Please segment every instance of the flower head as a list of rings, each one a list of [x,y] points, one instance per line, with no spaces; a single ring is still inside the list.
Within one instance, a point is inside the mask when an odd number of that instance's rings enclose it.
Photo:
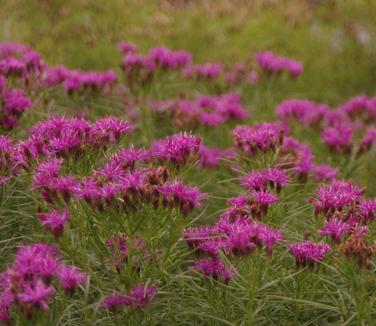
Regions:
[[[55,210],[48,214],[39,214],[38,218],[39,218],[43,226],[44,226],[50,231],[54,234],[55,237],[58,237],[62,235],[64,230],[64,226],[66,222],[70,219],[70,215],[68,211],[66,210],[62,212],[60,212],[56,210]]]
[[[322,229],[318,230],[318,234],[322,236],[330,236],[335,243],[340,243],[341,239],[350,231],[351,227],[347,224],[338,219],[332,219],[328,221],[327,221]]]
[[[61,266],[58,270],[57,272],[57,276],[60,281],[62,285],[62,286],[67,293],[73,293],[73,292],[79,284],[83,284],[86,280],[86,274],[78,270],[76,266]]]
[[[291,253],[295,258],[297,267],[303,267],[307,266],[310,267],[314,267],[316,263],[323,260],[326,254],[332,251],[332,248],[327,244],[322,242],[318,243],[311,241],[302,241],[304,242],[293,243],[289,245],[289,249]]]
[[[126,296],[129,301],[129,305],[134,308],[140,309],[150,304],[157,293],[157,289],[154,286],[145,284],[139,284],[129,292],[128,292],[127,296]]]
[[[193,159],[198,152],[201,141],[200,137],[192,134],[184,133],[180,133],[168,137],[161,140],[156,141],[152,144],[151,151],[152,156],[159,160],[171,162],[173,164],[178,166],[183,165],[187,162]]]
[[[191,268],[200,272],[206,276],[211,277],[215,279],[222,280],[226,285],[230,279],[236,276],[237,272],[235,267],[227,267],[221,260],[217,259],[208,258],[204,258],[196,262]]]

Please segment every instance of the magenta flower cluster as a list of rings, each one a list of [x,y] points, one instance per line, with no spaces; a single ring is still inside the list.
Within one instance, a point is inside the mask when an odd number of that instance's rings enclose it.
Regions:
[[[182,50],[175,51],[163,46],[151,48],[147,55],[143,55],[139,53],[137,47],[133,44],[122,42],[119,46],[120,51],[124,53],[123,61],[121,66],[129,84],[131,85],[137,82],[141,82],[141,83],[149,81],[158,70],[180,70],[192,63],[192,56],[189,52]]]
[[[232,198],[229,201],[230,207],[225,211],[214,225],[208,225],[198,228],[187,228],[184,233],[184,238],[189,248],[194,249],[197,254],[206,254],[210,257],[200,259],[193,265],[193,269],[197,270],[203,274],[228,283],[230,279],[237,275],[236,268],[227,264],[221,260],[221,253],[228,257],[249,255],[258,248],[264,247],[268,255],[271,257],[275,244],[283,240],[282,232],[271,228],[267,225],[255,220],[267,215],[268,207],[276,202],[278,198],[275,194],[267,190],[268,186],[279,192],[282,186],[288,183],[289,178],[283,170],[272,168],[251,173],[243,178],[242,183],[249,188],[249,193]]]
[[[258,153],[263,153],[276,150],[282,143],[285,132],[284,126],[279,123],[260,123],[262,124],[257,124],[252,127],[244,126],[240,126],[233,129],[232,133],[234,141],[234,146],[241,150],[244,155],[251,157]]]
[[[100,305],[102,309],[108,310],[112,312],[116,312],[119,308],[128,308],[141,309],[146,306],[151,304],[153,299],[157,294],[157,290],[153,285],[143,284],[139,284],[130,291],[125,295],[117,293],[113,293],[103,298],[103,299]]]
[[[283,101],[276,109],[276,114],[279,120],[285,123],[296,121],[303,126],[311,126],[321,130],[321,137],[323,142],[334,152],[341,152],[347,154],[354,150],[359,154],[369,151],[376,142],[376,133],[374,125],[376,118],[376,99],[373,97],[368,97],[364,95],[360,95],[350,99],[333,110],[326,104],[315,103],[306,99],[291,99]]]
[[[42,71],[46,67],[41,56],[38,52],[34,51],[31,47],[20,44],[14,43],[0,43],[0,77],[3,76],[10,79],[14,79],[20,81],[23,85],[27,85],[32,82],[32,79],[39,79]]]
[[[332,252],[332,248],[328,244],[321,242],[317,243],[312,241],[305,241],[297,243],[293,243],[289,245],[289,249],[291,253],[295,258],[297,267],[308,267],[313,268],[316,264],[324,259],[325,255]]]
[[[214,127],[224,124],[231,120],[245,120],[249,115],[243,106],[242,107],[240,96],[236,93],[229,93],[219,96],[201,96],[192,101],[184,100],[153,102],[152,107],[156,112],[161,113],[168,112],[175,126],[180,129],[197,129],[200,125]]]
[[[274,53],[270,51],[260,52],[255,55],[256,62],[260,69],[268,73],[275,74],[279,74],[283,72],[286,72],[293,77],[297,77],[302,73],[303,69],[303,65],[299,62],[295,60],[287,58],[288,57],[279,56]]]
[[[170,163],[178,167],[184,165],[188,162],[194,161],[197,157],[200,146],[201,141],[200,137],[189,133],[180,133],[165,138],[163,139],[154,141],[151,147],[151,157],[163,163]]]
[[[202,167],[211,168],[215,168],[219,166],[221,161],[230,160],[234,159],[236,154],[234,149],[230,148],[223,150],[216,147],[208,147],[202,144],[200,145],[199,154],[199,158],[200,164]]]
[[[68,94],[90,92],[97,92],[107,94],[117,81],[117,76],[112,70],[100,72],[75,70],[69,69],[63,66],[48,67],[44,73],[44,83],[47,88],[54,87],[60,85],[62,85],[64,89]]]
[[[1,317],[0,321],[7,323],[11,323],[10,310],[13,309],[25,314],[30,320],[37,310],[47,310],[49,303],[56,293],[56,286],[59,285],[65,290],[66,294],[72,294],[78,286],[84,284],[86,280],[86,274],[78,270],[77,267],[67,265],[58,257],[58,253],[55,246],[41,243],[20,247],[16,253],[14,259],[12,266],[0,275],[0,305]],[[59,282],[55,285],[55,279]]]
[[[350,182],[346,181],[340,181],[336,180],[327,185],[322,185],[317,188],[315,197],[308,200],[314,207],[314,212],[317,217],[322,216],[326,219],[323,227],[317,231],[319,235],[323,237],[327,236],[336,244],[341,243],[346,236],[365,237],[368,232],[368,225],[376,219],[376,199],[367,199],[363,197],[365,190]]]
[[[316,137],[340,158],[349,158],[349,169],[358,156],[372,150],[376,142],[376,98],[362,95],[353,98],[335,108],[306,99],[286,99],[276,107],[276,122],[248,122],[249,113],[240,94],[231,89],[261,83],[266,75],[288,75],[295,78],[303,72],[303,66],[300,62],[268,52],[255,53],[255,62],[226,65],[212,62],[194,64],[191,53],[162,46],[152,48],[143,55],[134,43],[120,42],[117,47],[123,56],[121,67],[123,75],[118,78],[114,71],[84,71],[70,69],[64,66],[47,66],[40,55],[28,47],[12,43],[0,44],[0,128],[10,130],[21,124],[23,128],[12,130],[12,136],[0,136],[0,197],[13,202],[8,192],[14,186],[32,190],[30,198],[35,204],[36,215],[45,237],[64,249],[77,234],[80,241],[92,241],[88,246],[95,256],[97,246],[104,250],[100,254],[102,272],[90,279],[99,290],[101,283],[95,281],[103,275],[110,281],[113,276],[125,284],[101,298],[98,307],[111,312],[123,310],[137,317],[169,284],[156,288],[157,281],[143,283],[154,270],[153,262],[161,256],[161,265],[165,260],[164,248],[156,248],[155,243],[184,240],[194,260],[188,271],[227,284],[242,272],[240,262],[255,255],[272,260],[278,250],[289,252],[299,268],[316,268],[335,249],[341,249],[347,257],[355,257],[359,265],[368,267],[376,246],[368,246],[365,241],[376,218],[376,199],[365,197],[365,189],[350,181],[340,180],[340,168],[318,162],[314,154],[315,148],[296,139],[294,135],[315,132],[322,137]],[[0,322],[11,324],[11,314],[23,314],[31,320],[41,311],[46,311],[61,287],[69,295],[86,283],[87,275],[75,266],[66,265],[54,245],[39,243],[19,247],[10,266],[0,276]],[[312,208],[319,228],[304,232],[304,241],[291,242],[289,233],[275,226],[297,194],[297,188],[311,189],[311,182],[319,183],[307,207],[299,207],[296,211]],[[126,108],[125,116],[131,120],[144,119],[137,130],[135,123],[113,116],[107,116],[94,120],[91,111],[84,119],[81,111],[71,119],[69,110],[59,117],[60,110],[50,98],[59,92],[71,102],[82,101],[90,107],[89,99],[114,100]],[[27,109],[45,104],[54,114],[27,129],[21,119]],[[179,95],[153,100],[150,96],[159,86],[169,88],[170,77],[178,79],[184,87]],[[203,187],[207,187],[206,180],[214,184],[219,193],[205,194],[195,185],[193,173],[203,168],[215,169],[222,165],[226,167],[217,171],[204,170]],[[213,221],[203,208],[206,199],[219,202],[228,199],[227,207]],[[205,224],[198,226],[188,218],[195,209],[207,217]],[[185,93],[192,82],[202,86],[209,95]],[[157,227],[151,240],[143,230],[154,232],[155,223],[163,223],[163,235]],[[220,147],[229,133],[232,137],[232,147]],[[234,180],[238,180],[239,191],[231,195]],[[125,137],[135,132],[134,144]],[[83,224],[90,225],[90,234],[82,230]],[[111,225],[116,222],[114,217],[123,217],[118,225]],[[153,126],[145,134],[141,126]],[[149,147],[139,148],[146,140]]]
[[[322,121],[330,107],[324,104],[320,104],[310,101],[306,99],[289,99],[284,101],[277,107],[276,112],[278,119],[286,123],[290,120],[295,120],[303,126],[311,125],[315,125]]]

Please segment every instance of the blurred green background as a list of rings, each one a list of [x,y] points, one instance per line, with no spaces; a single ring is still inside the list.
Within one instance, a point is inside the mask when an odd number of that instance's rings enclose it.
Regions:
[[[287,1],[271,0],[138,0],[70,0],[2,0],[0,11],[1,30],[0,41],[16,41],[30,44],[44,55],[49,64],[64,64],[69,67],[87,69],[106,69],[119,66],[121,56],[116,50],[116,44],[121,40],[135,42],[143,52],[156,45],[164,44],[173,48],[193,51],[195,62],[212,61],[229,62],[249,60],[255,50],[272,49],[279,54],[291,56],[305,63],[305,71],[294,89],[294,93],[286,96],[305,96],[315,100],[327,101],[334,105],[357,93],[374,94],[376,80],[376,21],[373,16],[376,11],[376,0],[291,0]]]

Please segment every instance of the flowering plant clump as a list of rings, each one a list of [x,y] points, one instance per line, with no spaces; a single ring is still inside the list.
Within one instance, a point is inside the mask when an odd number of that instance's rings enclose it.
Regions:
[[[303,69],[303,65],[299,62],[295,60],[290,59],[286,57],[279,56],[270,51],[260,52],[256,54],[256,62],[260,69],[268,73],[272,74],[286,72],[293,77],[297,77],[302,73]]]
[[[140,284],[134,288],[130,291],[129,291],[127,295],[122,295],[114,293],[108,296],[104,297],[100,306],[103,309],[109,310],[116,313],[117,308],[124,307],[139,309],[143,308],[148,305],[152,303],[153,298],[157,295],[157,291],[155,287],[151,285]]]
[[[363,5],[329,6],[305,1],[283,7],[283,19],[275,19],[280,4],[267,5],[243,4],[240,11],[229,1],[211,6],[187,1],[163,1],[157,11],[153,3],[127,3],[127,10],[117,14],[118,4],[111,0],[94,13],[91,5],[71,12],[71,4],[43,4],[41,27],[34,33],[22,33],[30,15],[22,12],[32,4],[19,5],[23,24],[5,23],[5,37],[15,25],[22,29],[19,37],[42,39],[30,42],[37,49],[46,49],[45,57],[27,45],[0,42],[0,324],[13,325],[278,325],[373,325],[376,312],[374,294],[376,195],[375,191],[376,101],[370,56],[371,23],[358,24],[357,19]],[[59,38],[54,56],[47,50],[55,48],[43,39],[43,23],[54,19],[60,23],[51,28],[51,35]],[[249,5],[252,9],[252,19],[246,30],[253,42],[238,47]],[[83,40],[67,41],[63,34],[66,25],[76,27]],[[332,20],[340,16],[342,22],[348,22],[348,12],[354,13],[344,33]],[[100,46],[121,38],[124,30],[133,42],[121,42],[105,48]],[[296,60],[276,54],[295,50]],[[101,19],[103,12],[113,12],[113,22]],[[279,40],[267,37],[270,29],[279,31]],[[202,17],[210,17],[211,29],[205,30]],[[138,20],[140,5],[150,16]],[[317,50],[314,63],[306,48]],[[335,11],[321,17],[322,8]],[[351,91],[362,89],[369,93],[357,95]],[[165,45],[150,44],[151,40],[165,41]],[[149,22],[133,28],[128,23]],[[268,14],[259,22],[265,6]],[[260,25],[264,33],[253,35]],[[200,45],[191,44],[192,39],[200,39]],[[309,28],[300,28],[306,21],[310,22]],[[322,31],[335,37],[321,37]],[[261,51],[272,44],[276,49]],[[193,26],[200,32],[191,35]]]
[[[261,123],[263,124],[258,124],[253,127],[241,126],[237,127],[233,130],[234,146],[238,148],[247,156],[251,157],[258,152],[264,153],[264,152],[276,150],[278,146],[282,143],[285,131],[284,127],[278,123]]]
[[[78,70],[71,70],[62,66],[55,67],[51,67],[46,69],[45,74],[45,87],[54,87],[59,85],[63,85],[64,90],[69,94],[76,92],[100,92],[105,93],[109,92],[118,79],[115,74],[112,70],[101,72],[86,72]]]
[[[326,254],[332,251],[331,247],[325,243],[316,243],[312,241],[305,241],[298,243],[293,243],[289,245],[289,249],[292,254],[295,258],[297,267],[309,267],[313,268],[319,262],[323,260]]]
[[[156,101],[152,102],[152,109],[158,113],[164,113],[168,111],[175,126],[179,129],[188,129],[186,128],[197,129],[200,125],[214,127],[224,124],[231,120],[245,120],[249,115],[241,103],[239,94],[233,93],[229,93],[219,96],[200,96],[193,101],[183,100],[172,100]]]
[[[13,265],[1,274],[1,292],[2,322],[11,323],[10,310],[15,309],[26,315],[28,319],[32,319],[34,314],[39,310],[45,311],[49,309],[49,303],[56,293],[56,289],[52,282],[54,277],[67,294],[72,294],[78,286],[84,284],[86,280],[86,274],[80,271],[74,266],[69,266],[59,259],[56,246],[41,243],[21,247],[15,254]]]
[[[183,165],[187,162],[194,160],[198,153],[201,141],[200,137],[192,134],[184,133],[180,133],[168,137],[161,140],[155,141],[152,145],[151,150],[151,154],[153,158],[158,160],[162,162],[169,162],[174,165],[179,166]]]

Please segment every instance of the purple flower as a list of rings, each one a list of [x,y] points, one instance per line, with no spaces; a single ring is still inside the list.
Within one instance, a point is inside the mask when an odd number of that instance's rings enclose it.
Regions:
[[[205,146],[202,143],[199,150],[199,155],[200,163],[203,167],[212,168],[217,167],[222,159],[230,159],[234,157],[235,155],[235,151],[231,148],[224,150],[222,150],[218,148],[212,148]]]
[[[326,254],[332,252],[332,248],[327,244],[322,242],[318,243],[311,241],[302,241],[304,242],[293,243],[289,245],[289,249],[291,253],[295,258],[297,267],[303,267],[307,266],[313,268],[316,264],[318,262],[323,260]]]
[[[311,198],[309,201],[315,206],[315,215],[323,214],[328,219],[332,217],[337,213],[341,213],[343,219],[347,219],[351,216],[351,210],[347,212],[350,214],[348,217],[346,214],[347,211],[343,209],[345,208],[352,209],[359,201],[361,196],[364,192],[364,190],[360,188],[349,182],[343,181],[334,181],[328,185],[322,185],[316,190],[316,194],[317,198]]]
[[[95,174],[104,178],[109,181],[114,181],[120,178],[126,174],[126,170],[134,170],[136,162],[145,161],[149,158],[149,152],[143,149],[137,149],[132,146],[127,149],[123,148],[111,157],[103,167],[94,172]]]
[[[230,229],[227,235],[227,239],[223,242],[227,245],[224,246],[225,249],[230,249],[234,255],[247,255],[253,251],[258,247],[254,241],[253,243],[254,231],[252,225],[243,223],[233,223],[230,227]]]
[[[49,245],[43,243],[35,244],[19,248],[15,256],[13,267],[17,274],[24,279],[31,279],[40,277],[48,280],[55,275],[58,267],[59,263],[57,256],[57,251],[55,246]]]
[[[57,276],[66,292],[72,294],[79,284],[83,284],[86,280],[86,274],[78,270],[77,267],[73,266],[61,266],[58,270],[57,272]]]
[[[6,136],[4,136],[0,135],[0,171],[12,169],[14,162],[14,147],[12,143],[12,139]]]
[[[322,236],[330,236],[335,243],[340,243],[342,238],[350,231],[351,227],[347,224],[338,219],[332,219],[328,221],[327,221],[322,229],[318,230],[318,234]]]
[[[325,127],[322,133],[322,138],[325,143],[329,146],[331,150],[338,152],[338,151],[349,152],[351,151],[353,143],[353,131],[352,127],[348,124],[342,123],[332,127],[331,126]]]
[[[209,63],[205,63],[205,64],[186,67],[183,71],[183,76],[186,78],[193,78],[207,80],[213,80],[219,76],[223,71],[223,67],[221,64]]]
[[[376,129],[375,127],[371,127],[367,129],[363,138],[360,144],[361,148],[360,150],[364,152],[370,150],[376,143]]]
[[[270,150],[274,150],[281,144],[285,130],[281,124],[277,123],[261,123],[263,124],[258,124],[253,127],[241,126],[235,128],[232,133],[234,140],[234,145],[243,151],[245,155],[251,157],[258,152],[266,152]]]
[[[90,179],[86,179],[81,182],[81,183],[79,187],[75,190],[75,194],[76,198],[81,199],[83,199],[95,207],[97,207],[101,198],[101,190],[97,182],[97,181]]]
[[[266,215],[268,210],[269,206],[277,202],[278,198],[276,195],[266,190],[262,190],[258,191],[255,191],[251,193],[251,200],[252,204],[251,209],[251,214],[257,218],[260,218]]]
[[[135,268],[139,268],[139,259],[140,255],[145,260],[149,259],[150,257],[149,251],[147,250],[145,242],[141,238],[135,237],[130,240],[126,234],[120,234],[116,236],[106,240],[106,246],[110,249],[112,255],[111,260],[111,265],[115,267],[118,272],[120,272],[121,265],[125,262],[128,262],[129,256],[129,246],[128,244],[129,242],[132,249],[132,254],[131,261]]]
[[[155,158],[163,162],[168,161],[177,166],[183,165],[187,162],[192,160],[198,152],[201,141],[200,137],[192,134],[184,133],[179,133],[154,142],[151,148],[151,155]]]
[[[251,190],[266,190],[268,185],[270,185],[272,189],[276,189],[278,193],[284,185],[285,186],[289,181],[289,178],[285,171],[281,169],[275,168],[266,168],[268,169],[259,170],[248,174],[243,177],[241,181],[241,184]]]
[[[8,183],[10,179],[9,177],[4,176],[0,176],[0,187]]]
[[[34,309],[48,310],[48,300],[55,294],[55,290],[51,283],[54,277],[59,278],[63,287],[67,292],[71,292],[78,284],[83,282],[84,278],[84,274],[80,272],[73,266],[66,266],[58,257],[57,250],[55,246],[42,243],[38,243],[20,247],[16,252],[12,266],[0,275],[0,321],[4,321],[9,322],[9,316],[11,305],[14,302],[21,307],[20,311],[26,314],[29,319],[33,318]]]
[[[43,162],[37,167],[36,171],[35,176],[42,175],[40,176],[58,177],[59,173],[60,173],[61,167],[64,161],[63,159],[57,159],[53,158]]]
[[[256,58],[256,62],[261,69],[269,73],[281,73],[285,71],[289,73],[292,77],[296,77],[300,75],[303,70],[303,66],[300,62],[284,57],[275,55],[272,51],[267,51],[263,52],[256,53],[255,58]]]
[[[219,253],[222,252],[227,255],[248,255],[256,249],[265,246],[268,255],[272,255],[274,245],[279,241],[283,240],[282,232],[274,230],[262,223],[254,221],[245,216],[228,216],[224,215],[212,226],[207,226],[203,228],[193,229],[187,229],[183,235],[189,247],[208,254],[214,259],[219,259]]]
[[[37,280],[35,284],[31,284],[26,287],[23,292],[17,295],[17,299],[20,303],[25,305],[32,304],[35,308],[43,310],[48,310],[48,306],[47,301],[49,298],[55,294],[55,290],[53,286],[49,285],[45,285],[41,280]]]
[[[151,285],[143,284],[139,284],[141,285],[138,285],[129,292],[128,293],[126,297],[129,301],[129,305],[134,308],[139,309],[143,308],[148,305],[150,305],[153,299],[157,294],[157,291],[155,287]]]
[[[119,42],[119,44],[117,46],[118,50],[124,54],[131,53],[137,53],[138,51],[138,49],[136,45],[132,43],[126,42]]]
[[[291,119],[297,120],[301,125],[305,126],[310,125],[312,126],[318,124],[322,120],[329,109],[328,105],[322,104],[318,104],[308,100],[304,99],[290,99],[286,100],[279,105],[276,110],[276,114],[281,121],[287,122]]]
[[[18,89],[14,89],[10,90],[6,90],[1,93],[2,103],[2,109],[0,121],[0,126],[2,126],[6,129],[10,130],[17,126],[18,122],[22,115],[24,111],[31,108],[32,104],[31,100],[27,97],[23,91]]]
[[[181,210],[184,215],[186,215],[192,210],[196,207],[202,206],[201,200],[206,198],[208,195],[201,193],[197,187],[186,185],[180,182],[173,182],[171,183],[167,183],[157,188],[158,192],[162,195],[164,205],[170,207],[178,206]]]
[[[221,260],[217,259],[208,258],[204,258],[196,262],[191,268],[200,272],[206,276],[211,277],[215,279],[222,280],[226,284],[228,284],[229,280],[237,275],[237,272],[235,267],[228,268]]]
[[[192,60],[192,56],[189,52],[181,50],[179,51],[174,51],[166,47],[160,46],[162,47],[156,47],[151,49],[148,54],[146,60],[148,63],[148,65],[156,68],[167,69],[179,69],[191,64]]]
[[[349,117],[353,120],[359,119],[360,118],[364,118],[365,122],[374,120],[376,117],[376,113],[375,98],[370,98],[365,95],[359,95],[350,99],[337,108],[337,110],[345,113]]]
[[[89,135],[90,143],[94,146],[101,146],[113,143],[118,142],[123,134],[131,133],[135,128],[133,124],[127,121],[121,120],[114,117],[107,117],[98,120],[94,123],[90,131],[90,137]]]
[[[290,168],[292,173],[297,176],[300,180],[304,182],[307,180],[309,173],[311,173],[314,168],[313,155],[310,145],[302,144],[297,140],[291,137],[285,137],[281,149],[281,164],[285,168]]]
[[[375,219],[376,215],[376,199],[367,199],[363,201],[362,201],[359,206],[359,214],[362,218],[365,223],[368,223],[368,221],[372,221]]]
[[[86,72],[78,70],[71,70],[61,66],[53,68],[49,68],[46,73],[45,82],[47,87],[55,86],[59,84],[63,84],[64,90],[70,94],[77,92],[94,92],[98,91],[104,94],[108,93],[112,86],[116,83],[117,79],[116,75],[112,70],[99,72],[91,71]]]
[[[66,210],[62,212],[57,211],[59,210],[55,210],[48,214],[39,214],[39,216],[38,217],[42,224],[44,226],[50,231],[54,234],[55,237],[59,237],[63,234],[64,228],[65,223],[70,219],[70,215],[68,211]]]
[[[115,293],[112,294],[107,296],[103,298],[101,303],[100,306],[102,309],[109,310],[112,312],[116,312],[117,308],[129,306],[130,302],[128,298],[126,296]]]
[[[319,182],[322,181],[331,181],[335,180],[338,174],[338,170],[328,165],[314,165],[312,169],[312,173],[314,174],[315,178],[315,180]]]
[[[239,94],[235,93],[229,93],[219,96],[201,96],[192,101],[189,101],[185,99],[172,102],[165,101],[157,106],[160,112],[170,111],[173,121],[177,128],[196,128],[200,125],[215,127],[230,120],[243,120],[249,116],[248,112],[243,106]]]
[[[10,57],[0,61],[0,73],[8,77],[22,77],[26,75],[26,64],[20,60]]]
[[[55,86],[60,84],[64,82],[66,78],[68,78],[70,72],[66,67],[62,66],[57,66],[55,67],[50,67],[45,70],[44,83],[47,88]]]
[[[274,230],[266,225],[259,222],[255,222],[254,221],[253,226],[257,231],[253,231],[253,235],[255,238],[256,242],[261,242],[266,248],[267,253],[270,257],[271,256],[273,252],[273,248],[276,243],[283,240],[284,238],[282,234],[279,230]]]
[[[153,72],[155,67],[151,61],[147,60],[147,58],[141,54],[132,52],[129,52],[124,55],[122,62],[121,67],[127,79],[129,85],[132,86],[136,82],[145,83],[151,80]]]
[[[188,247],[192,249],[197,247],[205,241],[213,239],[215,236],[215,230],[214,232],[211,226],[205,226],[207,227],[199,228],[189,228],[184,230],[184,239],[187,243]]]

